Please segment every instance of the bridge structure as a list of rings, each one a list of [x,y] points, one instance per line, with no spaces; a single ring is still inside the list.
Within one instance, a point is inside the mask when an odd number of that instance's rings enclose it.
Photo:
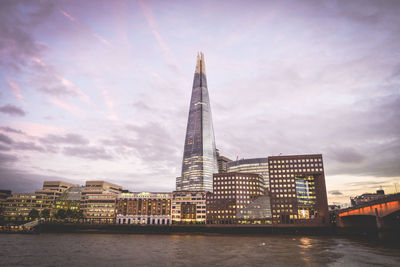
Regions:
[[[387,229],[400,229],[400,193],[388,195],[377,200],[364,203],[350,208],[339,210],[337,213],[337,226],[342,227],[359,227],[368,228]]]

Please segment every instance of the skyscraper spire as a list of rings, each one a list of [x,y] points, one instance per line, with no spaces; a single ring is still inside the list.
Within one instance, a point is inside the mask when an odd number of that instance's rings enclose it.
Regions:
[[[215,142],[210,104],[207,86],[204,57],[204,54],[200,52],[197,56],[196,70],[195,70],[190,107],[185,142],[181,176],[177,182],[177,190],[201,190],[212,191],[212,184],[213,174],[218,172]]]

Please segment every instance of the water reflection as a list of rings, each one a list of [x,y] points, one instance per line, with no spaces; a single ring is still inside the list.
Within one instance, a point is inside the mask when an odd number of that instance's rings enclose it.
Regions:
[[[214,236],[200,235],[118,235],[78,234],[42,234],[37,236],[23,235],[2,235],[0,239],[0,252],[1,264],[5,266],[26,264],[34,266],[133,266],[257,266],[275,265],[282,266],[324,266],[328,265],[337,266],[372,266],[376,265],[395,266],[400,262],[400,249],[380,247],[372,243],[366,244],[358,241],[334,237],[268,236],[228,236],[218,235]]]

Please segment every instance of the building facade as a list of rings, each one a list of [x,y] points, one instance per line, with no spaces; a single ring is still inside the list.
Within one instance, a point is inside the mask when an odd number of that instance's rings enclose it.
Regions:
[[[171,211],[173,224],[205,224],[206,220],[206,191],[174,191],[172,194],[172,207]]]
[[[84,220],[89,223],[115,223],[115,212],[117,196],[122,192],[122,187],[114,184],[103,181],[87,181],[84,189],[81,194],[81,209],[83,213]]]
[[[33,208],[39,212],[50,207],[46,201],[46,195],[37,194],[33,193],[19,193],[13,194],[7,198],[4,204],[4,217],[5,221],[27,221],[29,218],[29,214]]]
[[[79,187],[79,185],[69,183],[61,181],[44,181],[43,186],[41,190],[36,190],[34,194],[43,195],[43,201],[47,202],[45,204],[51,207],[54,204],[55,200],[59,198],[62,194],[70,188],[73,187]]]
[[[252,158],[250,159],[242,159],[234,161],[228,162],[227,165],[227,171],[230,172],[251,173],[259,174],[263,177],[266,189],[268,188],[269,180],[268,162],[268,158]]]
[[[237,215],[251,203],[260,196],[264,195],[264,180],[260,175],[252,173],[244,173],[230,172],[228,173],[214,174],[213,185],[214,189],[212,193],[207,194],[207,224],[234,224],[238,222]]]
[[[171,215],[171,209],[172,193],[156,193],[142,192],[140,193],[123,193],[118,196],[116,208],[116,224],[131,224],[154,225],[168,225],[172,224]]]
[[[184,148],[181,177],[179,185],[177,180],[177,189],[195,191],[211,191],[213,174],[218,172],[216,150],[211,110],[207,85],[204,58],[203,52],[198,55],[192,91]]]
[[[51,211],[52,216],[56,215],[59,210],[62,210],[66,212],[66,214],[71,215],[75,220],[82,219],[80,216],[81,200],[84,187],[71,187],[67,190],[65,190],[63,194],[56,199],[55,200],[53,205]]]
[[[228,172],[227,164],[232,161],[228,158],[224,156],[220,155],[219,151],[220,150],[216,149],[217,160],[218,166],[218,173],[224,173]]]
[[[314,225],[315,226],[329,224],[329,218],[323,161],[321,153],[315,155],[272,156],[268,158],[271,200],[273,223],[280,224]]]

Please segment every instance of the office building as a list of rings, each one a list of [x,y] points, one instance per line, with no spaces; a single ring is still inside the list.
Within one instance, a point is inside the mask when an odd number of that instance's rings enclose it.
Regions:
[[[4,204],[4,221],[27,221],[29,218],[29,214],[33,208],[40,213],[43,209],[50,208],[45,200],[46,195],[37,194],[33,193],[19,193],[13,194],[7,198]]]
[[[206,220],[206,191],[174,191],[172,194],[173,198],[172,201],[172,212],[171,210],[172,218],[172,222],[175,224],[205,224]]]
[[[264,180],[260,175],[252,173],[240,173],[231,172],[227,173],[214,174],[213,185],[213,193],[209,193],[207,196],[207,224],[233,224],[237,223],[237,216],[240,211],[244,209],[257,198],[264,194]]]
[[[321,226],[325,225],[329,222],[329,218],[325,180],[323,162],[321,153],[314,155],[273,156],[268,158],[272,214],[274,224],[289,224]]]
[[[177,189],[193,191],[211,191],[213,174],[218,172],[215,141],[213,127],[211,110],[208,91],[205,68],[204,57],[203,53],[200,53],[197,58],[197,62],[192,91],[184,148],[182,167],[181,180],[177,180]]]
[[[269,181],[268,162],[268,158],[252,158],[250,159],[242,159],[234,161],[228,162],[227,165],[227,171],[230,172],[251,173],[259,174],[263,177],[265,185],[265,189],[269,188],[268,187]]]
[[[65,191],[72,187],[79,187],[79,185],[69,183],[61,181],[44,181],[43,186],[41,190],[37,190],[36,189],[35,194],[44,195],[43,199],[46,203],[46,205],[51,206],[53,205],[55,200],[61,196]]]
[[[83,212],[84,220],[89,223],[115,223],[115,212],[117,196],[122,192],[122,187],[114,184],[103,181],[87,181],[84,189],[81,194],[81,209]]]
[[[228,171],[227,167],[227,163],[231,162],[232,160],[224,156],[220,155],[219,151],[220,150],[216,149],[217,160],[218,166],[218,173],[226,173]]]
[[[171,207],[172,193],[156,193],[142,192],[140,193],[122,193],[117,197],[116,214],[116,224],[132,224],[155,225],[169,225],[172,223],[171,216]]]
[[[55,200],[51,210],[51,214],[53,215],[57,214],[58,210],[63,210],[68,211],[68,210],[74,213],[78,213],[80,209],[81,200],[82,196],[82,192],[84,189],[84,187],[70,187],[69,189],[64,191],[62,195],[60,196]]]

